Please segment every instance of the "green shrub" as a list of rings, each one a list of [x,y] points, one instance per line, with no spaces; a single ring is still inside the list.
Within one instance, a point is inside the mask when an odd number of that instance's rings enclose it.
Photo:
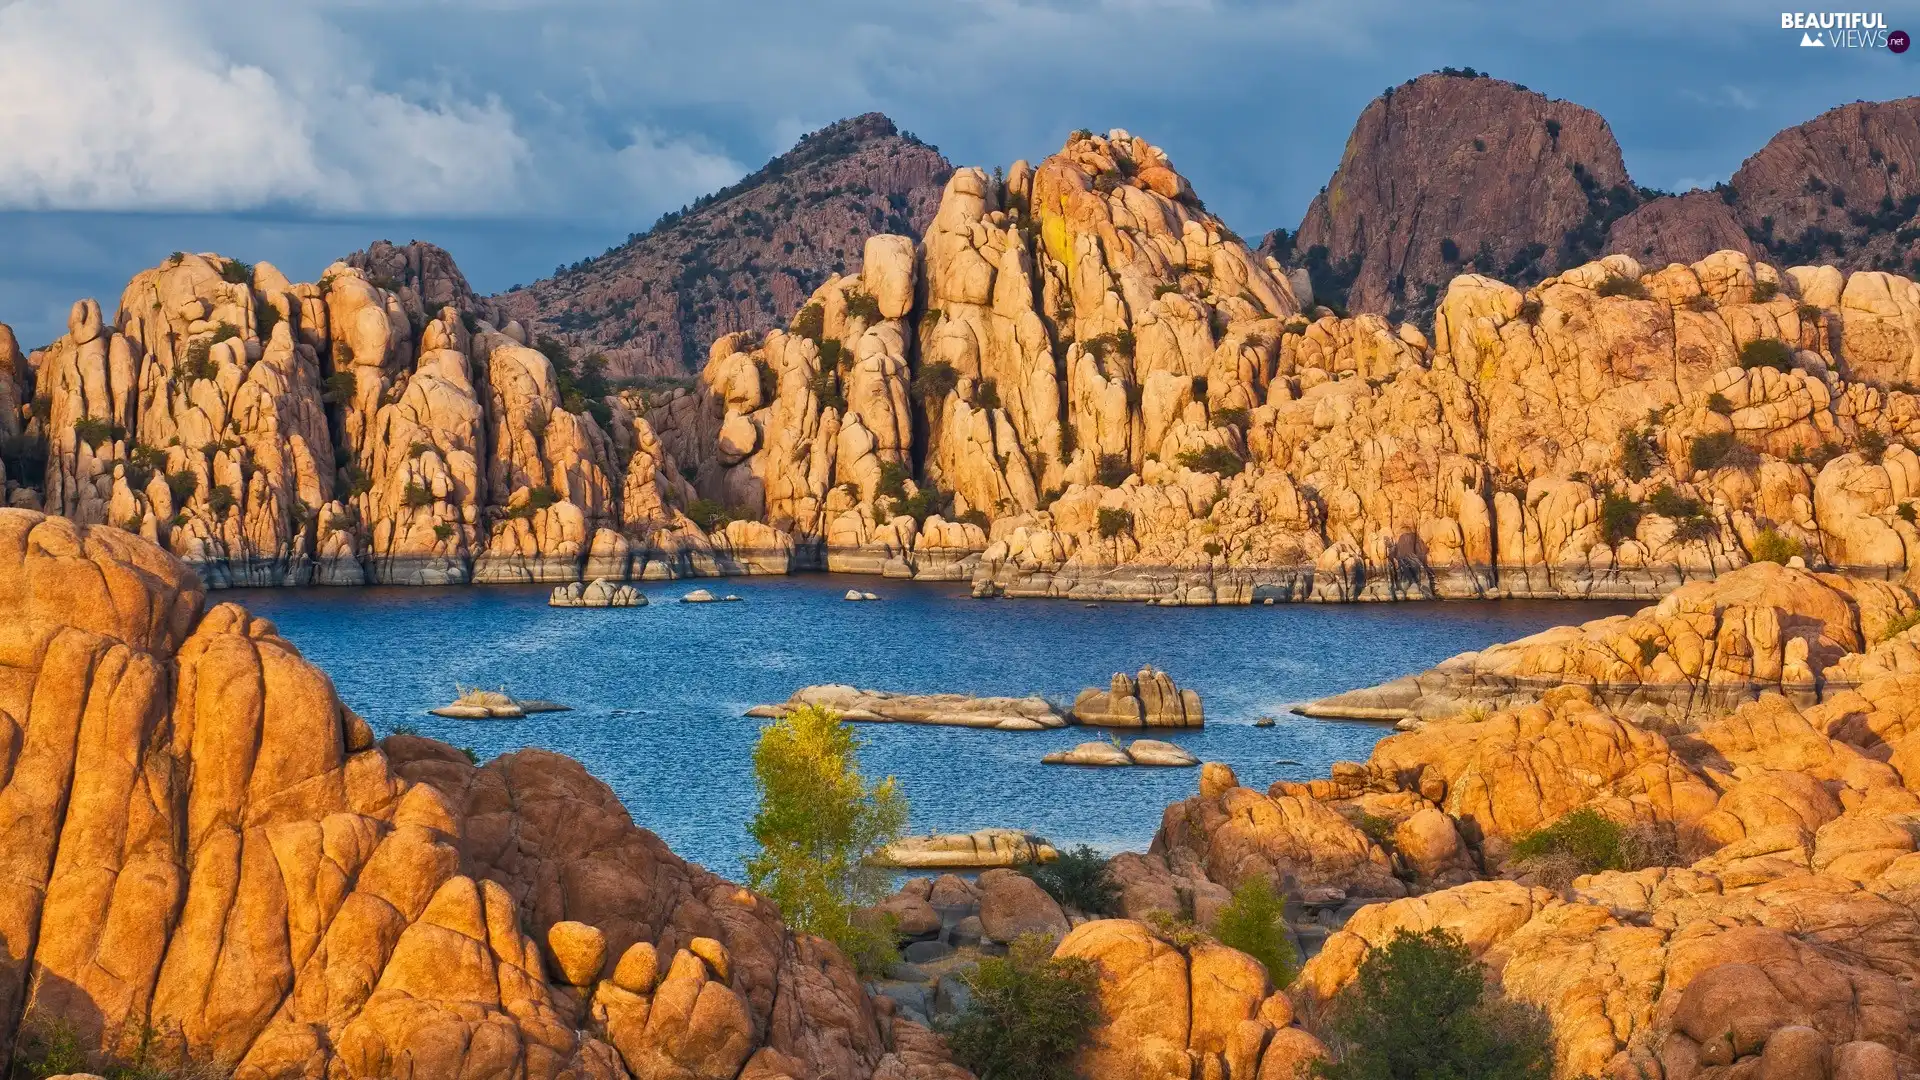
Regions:
[[[997,380],[990,378],[983,378],[976,383],[972,403],[975,407],[983,409],[993,409],[1001,407],[1001,402],[997,388]]]
[[[1904,521],[1910,524],[1916,523],[1917,514],[1914,503],[1910,501],[1902,501],[1896,508],[1897,515]]]
[[[1177,461],[1183,467],[1198,472],[1204,472],[1223,477],[1231,477],[1237,475],[1245,469],[1245,462],[1229,448],[1222,446],[1209,446],[1202,449],[1185,451],[1178,455]]]
[[[1710,312],[1716,310],[1717,306],[1712,297],[1705,294],[1698,294],[1687,299],[1683,305],[1687,310],[1695,312]]]
[[[237,504],[235,496],[229,485],[213,485],[208,496],[208,505],[216,516],[223,516]]]
[[[190,469],[181,469],[168,474],[166,480],[172,502],[176,508],[183,506],[196,494],[199,484],[197,475]]]
[[[824,309],[821,303],[811,300],[797,312],[790,324],[790,333],[808,338],[818,343],[822,340],[824,333]]]
[[[49,1077],[89,1072],[91,1068],[89,1057],[73,1027],[63,1020],[48,1022],[34,1021],[23,1027],[15,1053],[11,1075],[26,1080],[44,1080]]]
[[[847,407],[847,401],[830,368],[824,368],[809,377],[808,384],[809,389],[815,396],[822,408],[832,408],[844,413]]]
[[[877,299],[862,291],[848,291],[845,295],[845,314],[850,319],[861,319],[871,325],[884,320]]]
[[[349,371],[336,371],[324,379],[322,400],[329,404],[338,404],[351,400],[354,395],[357,384],[354,375]]]
[[[1111,539],[1131,530],[1133,526],[1133,515],[1128,510],[1112,508],[1101,508],[1097,515],[1097,527],[1101,538]]]
[[[1778,293],[1779,287],[1777,283],[1770,281],[1758,281],[1752,289],[1752,303],[1765,303],[1771,301]]]
[[[134,492],[143,492],[156,474],[165,468],[166,462],[166,452],[153,447],[142,445],[136,445],[131,448],[125,467],[127,483]]]
[[[1647,507],[1655,514],[1674,519],[1693,518],[1701,515],[1706,511],[1703,503],[1698,499],[1682,495],[1670,486],[1664,484],[1648,498]]]
[[[1324,1031],[1331,1055],[1312,1064],[1310,1076],[1328,1080],[1549,1080],[1553,1067],[1548,1024],[1537,1012],[1488,994],[1482,969],[1460,939],[1450,931],[1438,928],[1415,934],[1400,929],[1389,942],[1368,952],[1353,982],[1335,998],[1331,1025]]]
[[[458,748],[464,755],[471,765],[479,765],[479,757],[475,749],[469,746],[459,746]]]
[[[418,483],[408,483],[404,489],[403,500],[406,506],[412,508],[418,508],[430,505],[436,500],[430,489]]]
[[[1112,913],[1118,901],[1120,890],[1108,867],[1108,860],[1088,845],[1083,844],[1073,849],[1061,851],[1055,862],[1025,865],[1018,868],[1061,904],[1089,915],[1104,915]]]
[[[959,372],[947,361],[935,361],[924,365],[910,383],[913,395],[925,402],[937,402],[953,392],[960,378]]]
[[[763,405],[769,404],[778,398],[779,390],[779,377],[764,360],[756,360],[755,364],[757,373],[761,400]]]
[[[1739,364],[1744,369],[1771,368],[1784,373],[1793,370],[1794,350],[1783,341],[1769,338],[1752,340],[1740,349]]]
[[[1595,873],[1606,870],[1629,869],[1623,827],[1592,808],[1581,808],[1567,814],[1550,825],[1527,834],[1516,841],[1510,851],[1509,860],[1521,864],[1551,856],[1565,857],[1578,866],[1581,873]]]
[[[1124,456],[1111,454],[1101,456],[1097,464],[1096,477],[1098,484],[1103,487],[1116,488],[1122,485],[1133,472],[1131,465]]]
[[[1222,944],[1247,954],[1263,964],[1275,986],[1282,986],[1291,981],[1299,959],[1285,920],[1285,899],[1275,893],[1271,883],[1264,875],[1254,874],[1243,880],[1217,914],[1212,929],[1213,936]]]
[[[1625,297],[1635,299],[1647,299],[1648,292],[1639,280],[1616,274],[1608,276],[1596,289],[1596,295],[1603,297]]]
[[[1794,558],[1804,556],[1804,546],[1799,542],[1770,526],[1762,528],[1755,536],[1749,554],[1752,562],[1774,562],[1784,565]]]
[[[250,284],[253,277],[253,265],[235,259],[229,259],[221,267],[221,277],[228,282],[238,284]]]
[[[1712,392],[1706,400],[1706,405],[1709,410],[1720,415],[1730,415],[1735,411],[1733,405],[1725,395],[1718,392]]]
[[[1250,417],[1248,409],[1235,407],[1215,410],[1210,418],[1211,426],[1222,427],[1236,427],[1244,430],[1249,426]]]
[[[1529,324],[1537,324],[1538,320],[1544,309],[1543,302],[1536,297],[1529,297],[1523,301],[1518,314],[1520,319]]]
[[[833,711],[811,706],[796,709],[762,728],[752,758],[760,806],[748,829],[758,849],[747,861],[749,885],[776,903],[790,928],[834,940],[871,974],[891,956],[891,927],[854,918],[856,909],[878,903],[886,893],[891,874],[870,864],[871,857],[903,831],[909,813],[906,801],[892,777],[869,784],[859,769],[860,736]]]
[[[1389,848],[1396,830],[1395,823],[1389,818],[1354,809],[1343,815],[1372,842],[1384,848]]]
[[[1649,425],[1630,427],[1622,432],[1620,443],[1621,449],[1620,458],[1622,471],[1631,480],[1642,480],[1651,475],[1661,462],[1662,456],[1658,439]]]
[[[876,494],[898,500],[906,498],[906,483],[910,476],[908,468],[902,463],[890,461],[882,462],[876,487]]]
[[[120,425],[105,419],[89,417],[84,417],[73,422],[73,430],[77,438],[96,451],[103,445],[125,437],[125,429]]]
[[[975,525],[983,530],[989,530],[991,526],[991,520],[985,512],[978,508],[970,508],[963,514],[958,515],[956,520],[962,523]]]
[[[230,322],[222,321],[217,326],[210,340],[210,344],[217,344],[225,341],[237,339],[241,336],[239,328]]]
[[[1879,431],[1870,429],[1860,433],[1858,440],[1858,452],[1868,463],[1878,465],[1882,463],[1889,444],[1887,437]]]
[[[416,459],[435,449],[434,445],[430,441],[416,440],[409,443],[407,455],[410,459]]]
[[[686,510],[686,514],[703,532],[711,532],[723,527],[735,518],[734,514],[722,504],[714,500],[706,499],[697,499]]]
[[[1743,467],[1753,463],[1754,454],[1740,442],[1732,432],[1714,432],[1696,437],[1689,447],[1689,464],[1696,473],[1722,467]]]
[[[1602,538],[1610,545],[1617,545],[1636,536],[1639,523],[1644,511],[1641,504],[1616,491],[1608,491],[1603,497],[1600,514]]]
[[[1893,638],[1920,624],[1920,608],[1906,613],[1891,620],[1882,632],[1880,640],[1885,641]]]
[[[972,997],[966,1009],[946,1028],[946,1037],[958,1062],[984,1080],[1069,1080],[1074,1074],[1070,1064],[1100,1018],[1097,995],[1100,975],[1094,962],[1082,957],[1054,957],[1052,940],[1042,935],[1026,935],[1015,941],[1006,957],[987,957],[963,977]]]

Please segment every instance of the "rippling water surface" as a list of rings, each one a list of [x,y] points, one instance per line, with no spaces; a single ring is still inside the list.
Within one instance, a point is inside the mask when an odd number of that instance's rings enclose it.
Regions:
[[[740,715],[752,704],[781,701],[802,685],[831,682],[907,692],[1035,693],[1066,702],[1080,689],[1151,662],[1203,696],[1205,730],[1164,735],[1204,758],[1230,763],[1249,786],[1324,774],[1331,761],[1363,759],[1388,728],[1375,724],[1305,719],[1285,712],[1288,705],[1423,669],[1452,654],[1639,605],[1528,601],[1184,608],[1049,601],[973,601],[962,585],[805,576],[646,585],[651,607],[607,610],[550,609],[546,587],[393,588],[246,590],[223,594],[267,618],[333,677],[342,697],[384,734],[401,722],[489,757],[531,745],[573,755],[614,788],[637,821],[661,835],[678,853],[731,877],[741,875],[754,799],[750,754],[760,722]],[[1101,735],[1090,729],[1013,733],[908,725],[863,725],[865,770],[899,777],[910,802],[915,831],[965,831],[994,825],[1034,829],[1058,843],[1144,850],[1166,805],[1194,792],[1196,769],[1079,769],[1040,765],[1043,754]],[[456,682],[571,704],[575,711],[506,721],[455,721],[423,714],[454,697]],[[746,602],[698,605],[671,602],[697,585],[742,596]],[[878,603],[844,603],[850,585],[881,594]],[[1279,718],[1270,730],[1250,726],[1262,714]]]

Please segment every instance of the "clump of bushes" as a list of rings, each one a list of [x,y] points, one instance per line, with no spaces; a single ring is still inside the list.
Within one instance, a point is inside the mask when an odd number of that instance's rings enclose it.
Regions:
[[[704,532],[712,532],[735,519],[735,515],[724,505],[712,499],[698,499],[686,508],[685,514]]]
[[[1182,467],[1198,472],[1204,472],[1223,477],[1233,477],[1245,469],[1245,462],[1229,448],[1222,446],[1209,446],[1201,449],[1185,451],[1178,455],[1177,461]]]
[[[985,409],[992,409],[1001,407],[1001,402],[997,388],[997,381],[991,378],[983,378],[976,383],[972,403],[976,408]]]
[[[1112,912],[1119,898],[1120,890],[1109,869],[1107,859],[1088,845],[1083,844],[1071,850],[1060,851],[1058,859],[1050,863],[1029,864],[1019,868],[1020,872],[1030,878],[1060,904],[1089,915],[1104,915]]]
[[[1115,508],[1103,508],[1098,511],[1097,522],[1099,534],[1102,538],[1112,539],[1133,529],[1134,519],[1131,511]]]
[[[1880,465],[1890,444],[1887,437],[1879,431],[1869,429],[1861,433],[1858,439],[1858,450],[1864,460],[1871,464]]]
[[[1253,875],[1243,881],[1214,918],[1213,935],[1220,943],[1244,953],[1263,963],[1275,986],[1284,985],[1291,981],[1299,957],[1285,923],[1285,899],[1275,892],[1270,881],[1264,875]]]
[[[221,275],[224,280],[230,283],[241,284],[251,284],[254,269],[252,265],[236,259],[229,259],[221,266]]]
[[[406,506],[412,508],[421,508],[432,504],[435,499],[430,489],[418,483],[409,483],[404,487],[403,500]]]
[[[957,1061],[978,1076],[1004,1080],[1066,1080],[1073,1076],[1071,1062],[1100,1018],[1097,996],[1099,971],[1092,961],[1079,957],[1053,957],[1053,940],[1043,935],[1028,935],[1015,940],[1005,957],[987,957],[962,977],[971,993],[971,1002],[944,1032]]]
[[[191,469],[181,469],[168,474],[166,478],[166,482],[173,505],[177,508],[185,505],[198,490],[198,477]]]
[[[925,402],[937,402],[953,392],[960,378],[958,371],[947,361],[935,361],[924,365],[912,379],[911,388],[913,395]]]
[[[1369,952],[1352,983],[1334,1000],[1332,1021],[1323,1032],[1331,1055],[1312,1064],[1310,1075],[1318,1080],[1391,1080],[1468,1077],[1478,1080],[1548,1080],[1553,1070],[1549,1025],[1539,1012],[1489,992],[1482,969],[1457,934],[1436,927],[1416,934],[1401,929],[1388,943]]]
[[[1783,534],[1770,525],[1758,531],[1754,538],[1749,555],[1752,562],[1774,562],[1784,565],[1794,558],[1804,556],[1804,547],[1799,541]]]
[[[126,434],[124,427],[105,419],[87,417],[76,420],[73,424],[73,429],[77,438],[96,451],[104,444],[124,438]]]
[[[871,325],[882,321],[883,317],[877,299],[862,291],[848,291],[845,295],[845,312],[849,319],[861,319]]]
[[[844,413],[847,407],[847,401],[830,368],[824,368],[810,376],[808,386],[823,408],[832,408]]]
[[[1608,277],[1596,288],[1596,295],[1603,297],[1625,297],[1635,299],[1646,299],[1648,295],[1646,287],[1637,279],[1615,274]]]
[[[559,494],[551,486],[541,485],[529,489],[527,499],[519,504],[509,507],[505,514],[507,519],[532,519],[535,514],[552,506],[559,501]],[[411,488],[409,484],[408,499],[412,498]]]
[[[1097,464],[1096,477],[1098,484],[1105,487],[1114,488],[1120,487],[1132,473],[1131,465],[1123,455],[1110,454],[1101,456]]]
[[[1718,392],[1712,392],[1706,400],[1706,405],[1709,410],[1720,415],[1730,415],[1735,411],[1733,405],[1725,395]]]
[[[1722,467],[1747,467],[1755,461],[1752,451],[1741,444],[1732,432],[1713,432],[1696,437],[1690,445],[1688,455],[1690,467],[1696,472],[1706,471]]]
[[[338,404],[351,400],[356,390],[356,379],[350,371],[336,371],[324,379],[322,398],[326,404]]]
[[[216,516],[224,516],[236,503],[235,495],[230,487],[226,485],[216,485],[211,488],[208,497],[208,505]]]
[[[1650,424],[1631,427],[1621,432],[1621,443],[1620,458],[1622,471],[1631,480],[1642,480],[1651,475],[1661,462],[1662,456],[1658,440]]]
[[[1619,492],[1609,490],[1603,497],[1600,515],[1602,538],[1610,545],[1617,545],[1636,536],[1640,520],[1644,513],[1644,506]]]
[[[1216,427],[1236,427],[1243,430],[1248,426],[1250,419],[1248,409],[1234,407],[1215,410],[1210,418],[1210,423]]]
[[[1739,364],[1744,369],[1770,368],[1782,372],[1793,371],[1794,352],[1784,341],[1769,338],[1752,340],[1740,349]]]
[[[1752,290],[1752,303],[1765,303],[1771,301],[1778,293],[1779,287],[1776,282],[1768,281],[1760,281],[1755,284]]]
[[[1510,863],[1551,888],[1565,889],[1577,876],[1611,870],[1634,870],[1652,866],[1670,865],[1679,858],[1669,834],[1655,825],[1624,826],[1591,808],[1580,808],[1517,840],[1508,854]]]

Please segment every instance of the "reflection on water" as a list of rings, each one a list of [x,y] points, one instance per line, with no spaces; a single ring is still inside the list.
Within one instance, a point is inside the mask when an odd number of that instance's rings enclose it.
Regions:
[[[600,610],[548,609],[546,587],[245,590],[224,594],[266,617],[333,677],[343,698],[383,733],[402,722],[488,757],[531,745],[574,755],[614,788],[637,821],[660,834],[678,853],[728,876],[740,876],[754,800],[749,755],[760,722],[740,715],[751,704],[781,701],[803,684],[834,682],[906,692],[1037,693],[1065,703],[1080,689],[1151,662],[1203,696],[1209,726],[1168,736],[1207,760],[1225,761],[1251,786],[1323,774],[1333,760],[1362,759],[1389,729],[1379,725],[1294,718],[1286,706],[1418,670],[1455,653],[1639,605],[1528,601],[1197,608],[969,599],[965,586],[807,575],[726,581],[747,602],[693,605],[672,602],[694,584],[648,584],[649,607]],[[866,771],[899,776],[910,802],[915,830],[962,831],[988,826],[1031,827],[1059,843],[1142,849],[1150,839],[1165,806],[1194,792],[1198,774],[1192,769],[1081,769],[1041,766],[1042,755],[1100,734],[1083,730],[1013,733],[900,725],[867,725]],[[511,721],[457,721],[425,716],[424,709],[451,701],[455,684],[505,687],[517,696],[558,700],[575,710]],[[849,585],[881,594],[879,603],[846,603],[840,598]],[[1270,730],[1250,726],[1260,714],[1279,718]]]

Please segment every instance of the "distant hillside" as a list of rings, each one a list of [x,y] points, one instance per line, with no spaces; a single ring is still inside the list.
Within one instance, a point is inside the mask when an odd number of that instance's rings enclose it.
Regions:
[[[713,339],[731,332],[785,322],[831,273],[857,271],[865,237],[882,231],[919,236],[930,221],[952,166],[934,147],[900,131],[886,115],[871,113],[838,122],[802,138],[795,147],[737,183],[663,217],[652,229],[607,252],[560,269],[555,276],[493,298],[506,317],[534,321],[537,330],[608,355],[612,375],[683,374],[698,370]]]
[[[1363,109],[1337,168],[1296,231],[1274,230],[1261,251],[1310,274],[1318,300],[1347,308],[1429,323],[1437,299],[1455,275],[1477,271],[1523,286],[1606,253],[1623,252],[1650,266],[1692,261],[1728,248],[1783,266],[1813,263],[1920,274],[1920,98],[1848,104],[1776,135],[1725,184],[1676,196],[1638,186],[1628,176],[1614,135],[1598,113],[1474,71],[1446,69],[1390,89]]]
[[[1313,201],[1297,233],[1276,230],[1262,248],[1286,264],[1309,268],[1318,298],[1354,308],[1426,322],[1448,281],[1464,271],[1494,275],[1523,286],[1566,266],[1577,265],[1601,253],[1608,224],[1637,205],[1643,195],[1631,187],[1616,140],[1605,120],[1591,110],[1471,71],[1447,70],[1390,88],[1364,109],[1328,184]]]

